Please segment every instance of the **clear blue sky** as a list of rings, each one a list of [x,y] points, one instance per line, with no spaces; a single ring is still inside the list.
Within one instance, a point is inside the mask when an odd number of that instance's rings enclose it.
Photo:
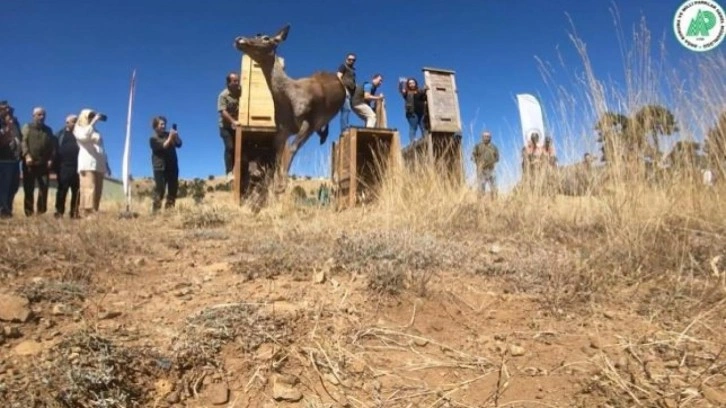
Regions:
[[[132,127],[131,173],[136,177],[152,175],[148,140],[152,116],[162,114],[177,124],[185,144],[179,151],[181,178],[223,174],[223,146],[217,130],[216,100],[228,71],[240,69],[241,54],[232,46],[235,36],[274,32],[285,23],[291,23],[290,35],[277,51],[286,61],[286,71],[293,77],[305,76],[319,69],[334,71],[350,50],[358,55],[357,69],[359,79],[381,71],[385,77],[382,93],[387,94],[389,126],[399,128],[404,146],[408,141],[402,100],[395,90],[398,76],[415,76],[422,82],[421,67],[430,66],[455,70],[465,134],[465,159],[483,127],[490,129],[503,157],[500,178],[507,184],[505,173],[517,170],[521,140],[515,93],[542,95],[545,109],[555,104],[538,68],[535,56],[556,63],[559,51],[567,64],[582,64],[567,35],[571,28],[565,13],[569,13],[587,47],[598,76],[622,78],[623,66],[608,1],[555,0],[502,1],[450,0],[320,1],[188,1],[35,0],[3,2],[3,57],[0,99],[9,99],[22,123],[30,120],[33,105],[47,108],[47,123],[56,131],[61,127],[65,116],[88,106],[109,114],[109,122],[101,124],[114,176],[120,176],[130,75],[137,68],[137,85]],[[681,1],[667,0],[618,1],[626,37],[644,14],[656,40],[664,35],[672,59],[685,52],[672,35],[673,14]],[[340,133],[338,116],[331,121],[331,138],[321,147],[315,135],[299,152],[291,171],[319,177],[329,175],[330,142]],[[353,123],[362,122],[352,114]],[[566,83],[573,78],[559,78]],[[555,142],[562,136],[554,133]]]

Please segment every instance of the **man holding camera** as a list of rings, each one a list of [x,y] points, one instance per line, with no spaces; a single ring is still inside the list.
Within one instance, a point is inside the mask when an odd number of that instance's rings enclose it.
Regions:
[[[22,135],[21,148],[23,163],[24,208],[26,216],[31,216],[36,212],[41,215],[47,211],[47,200],[49,176],[50,171],[53,167],[55,152],[54,136],[52,130],[45,123],[46,111],[41,107],[35,107],[33,111],[33,120],[23,126],[21,131]],[[37,183],[39,190],[36,206],[34,209],[34,191]]]
[[[19,165],[21,154],[20,140],[21,136],[17,120],[14,116],[13,108],[5,101],[0,101],[0,218],[8,218],[12,217],[13,203],[15,195],[19,187],[20,170]]]

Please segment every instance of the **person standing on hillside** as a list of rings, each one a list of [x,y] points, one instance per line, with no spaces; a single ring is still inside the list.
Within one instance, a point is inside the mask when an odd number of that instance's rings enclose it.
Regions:
[[[157,213],[161,208],[161,204],[166,192],[166,198],[165,209],[169,209],[174,207],[178,189],[178,178],[179,174],[178,159],[176,150],[182,146],[182,141],[177,132],[175,124],[170,132],[166,132],[166,127],[167,119],[163,116],[158,116],[153,118],[152,123],[153,134],[150,138],[150,145],[152,152],[152,165],[154,174],[155,186],[153,197],[152,212]]]
[[[219,93],[217,100],[217,110],[219,114],[219,121],[220,137],[222,138],[224,147],[224,158],[225,172],[229,181],[233,179],[235,144],[235,131],[240,125],[238,121],[239,115],[239,105],[241,94],[241,87],[239,75],[234,72],[230,72],[226,78],[226,88]]]
[[[355,70],[356,55],[352,53],[348,53],[345,60],[338,68],[337,75],[344,86],[346,91],[346,97],[343,105],[340,111],[340,131],[343,132],[349,127],[349,118],[353,101],[351,99],[356,89],[356,68]]]
[[[78,172],[78,158],[80,149],[77,141],[72,132],[77,120],[77,115],[72,114],[67,116],[64,128],[60,130],[56,136],[57,140],[56,151],[56,170],[58,186],[57,186],[55,206],[56,210],[54,216],[57,218],[62,218],[65,212],[66,197],[69,190],[71,191],[70,214],[70,218],[79,218],[79,200],[80,180]]]
[[[104,176],[111,174],[102,134],[98,130],[95,126],[100,121],[104,123],[107,119],[106,115],[90,109],[82,109],[73,129],[73,133],[79,145],[78,168],[80,183],[80,206],[84,212],[84,217],[93,218],[93,214],[99,212],[104,182]]]
[[[488,130],[482,133],[482,141],[475,146],[472,154],[472,158],[475,164],[478,183],[481,193],[485,194],[487,183],[489,185],[492,198],[496,198],[497,193],[497,189],[495,173],[495,167],[499,160],[499,152],[497,147],[491,141],[491,134]]]
[[[0,218],[12,218],[14,198],[19,186],[21,149],[21,132],[14,114],[13,108],[5,101],[0,101]]]
[[[21,147],[23,163],[24,208],[26,216],[31,216],[36,212],[41,215],[47,211],[47,199],[49,183],[49,173],[52,168],[55,154],[54,145],[54,136],[51,128],[45,124],[46,110],[41,107],[35,107],[33,111],[33,120],[23,126],[21,132],[22,136]],[[39,190],[36,204],[34,207],[34,192],[37,184]]]

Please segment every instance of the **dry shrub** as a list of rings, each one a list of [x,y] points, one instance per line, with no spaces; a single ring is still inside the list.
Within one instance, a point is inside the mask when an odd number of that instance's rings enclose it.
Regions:
[[[181,227],[187,229],[203,229],[222,227],[230,222],[230,213],[229,209],[222,206],[202,204],[197,206],[189,207],[179,207],[179,214]]]
[[[291,327],[286,319],[273,315],[266,310],[262,310],[258,304],[234,303],[213,306],[202,310],[194,315],[188,317],[179,335],[173,339],[172,349],[175,367],[180,373],[184,374],[188,371],[203,367],[221,368],[222,363],[218,355],[223,345],[234,342],[241,352],[249,353],[255,351],[261,344],[268,342],[287,344],[290,340]]]
[[[28,367],[27,375],[15,378],[15,382],[0,386],[0,397],[8,407],[98,407],[121,408],[144,406],[149,402],[148,398],[154,380],[163,374],[163,370],[159,367],[159,359],[143,350],[124,347],[115,344],[110,340],[88,331],[80,331],[73,334],[52,348],[45,357],[32,367]]]
[[[25,296],[31,302],[36,303],[40,302],[63,303],[68,303],[81,302],[86,298],[90,291],[88,282],[78,281],[41,280],[26,284],[18,288],[17,292]]]
[[[246,280],[262,278],[270,279],[284,273],[292,275],[295,279],[302,279],[310,275],[315,268],[323,264],[330,256],[330,252],[326,237],[315,234],[307,234],[292,232],[283,237],[258,235],[252,234],[244,237],[242,241],[238,244],[239,250],[242,254],[241,258],[233,264],[232,269],[244,276]]]
[[[377,231],[359,231],[341,234],[335,241],[333,259],[337,266],[353,272],[361,272],[367,274],[369,278],[368,287],[377,292],[389,294],[398,294],[407,285],[421,295],[426,293],[427,286],[435,273],[454,268],[462,268],[463,264],[462,259],[466,259],[466,254],[460,247],[449,241],[439,239],[431,235],[407,230],[381,230]]]

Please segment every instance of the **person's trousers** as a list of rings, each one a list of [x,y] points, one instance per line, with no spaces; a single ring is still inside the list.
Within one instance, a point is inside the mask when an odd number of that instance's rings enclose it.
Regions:
[[[83,170],[79,172],[80,177],[80,209],[84,210],[87,213],[92,212],[96,212],[99,210],[102,193],[104,177],[104,172],[98,171]]]
[[[376,123],[376,115],[372,108],[367,104],[361,103],[353,106],[353,110],[359,117],[365,121],[365,127],[370,128],[375,127]]]
[[[406,116],[409,126],[409,142],[414,141],[416,137],[416,133],[417,129],[420,129],[421,137],[423,137],[425,133],[423,120],[423,116],[415,113],[407,113]]]
[[[35,213],[42,214],[47,211],[47,203],[49,176],[49,170],[46,164],[29,166],[24,164],[23,169],[24,208],[25,214],[29,216]],[[34,207],[35,192],[36,184],[38,188],[38,195]]]
[[[166,194],[166,199],[165,208],[174,208],[178,190],[178,168],[171,168],[173,169],[159,170],[154,170],[154,174],[155,186],[153,198],[153,205],[152,209],[155,211],[160,209],[162,201]]]
[[[78,173],[75,169],[61,169],[58,175],[58,185],[56,193],[55,204],[56,213],[62,216],[65,212],[66,200],[69,189],[71,193],[70,204],[70,214],[71,218],[77,218],[79,214],[80,184],[80,177]]]
[[[0,217],[7,217],[12,216],[13,206],[13,202],[19,185],[20,171],[19,163],[16,161],[9,161],[7,162],[0,162]]]
[[[235,130],[230,128],[222,127],[220,129],[220,135],[223,141],[224,147],[224,154],[225,174],[229,174],[233,171],[234,167],[235,139],[236,140]]]
[[[340,115],[340,131],[342,132],[349,127],[349,120],[351,109],[350,92],[346,89],[346,95],[343,106],[341,108],[339,113]]]

